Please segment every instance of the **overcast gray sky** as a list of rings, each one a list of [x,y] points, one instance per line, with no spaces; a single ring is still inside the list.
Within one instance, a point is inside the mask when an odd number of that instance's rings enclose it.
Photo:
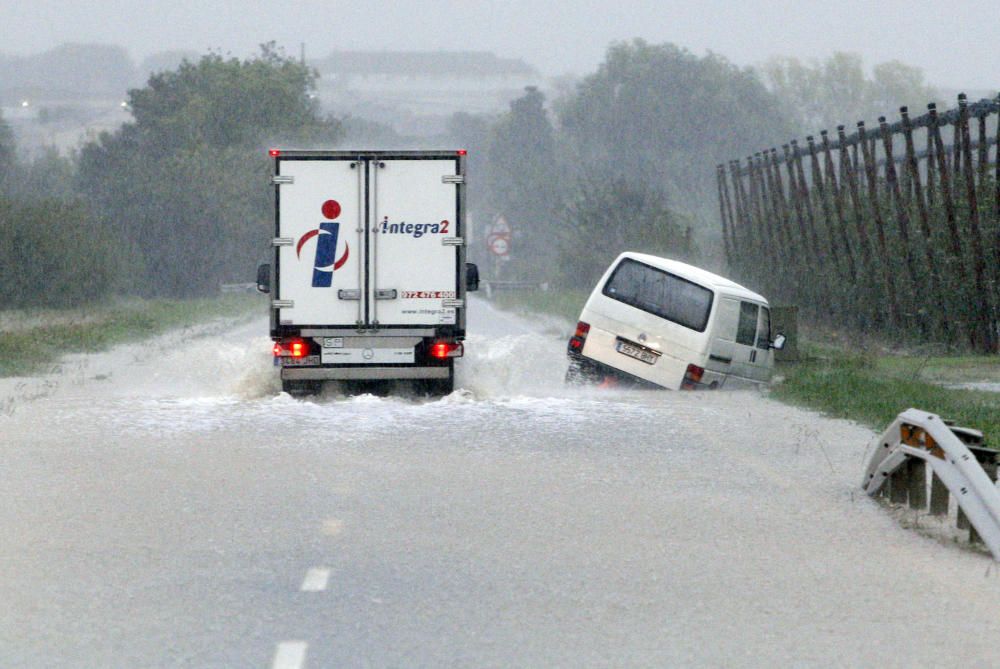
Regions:
[[[489,50],[503,56],[522,57],[546,74],[590,72],[601,60],[610,41],[641,37],[652,42],[671,41],[700,54],[712,49],[745,66],[777,54],[804,58],[823,57],[838,49],[862,53],[868,65],[896,58],[923,68],[932,84],[948,88],[997,88],[1000,84],[1000,3],[996,0],[890,0],[870,1],[754,0],[577,0],[433,1],[355,0],[272,0],[268,2],[222,2],[203,0],[146,0],[142,2],[54,0],[0,0],[0,51],[16,54],[36,53],[67,41],[117,43],[127,48],[136,61],[154,52],[171,49],[220,50],[244,57],[260,43],[273,39],[295,54],[303,41],[310,56],[323,56],[333,49],[416,50]]]

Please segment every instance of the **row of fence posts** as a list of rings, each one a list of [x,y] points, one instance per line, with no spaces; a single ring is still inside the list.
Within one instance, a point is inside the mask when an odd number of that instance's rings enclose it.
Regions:
[[[1000,283],[1000,161],[991,147],[1000,147],[1000,98],[970,104],[962,93],[957,108],[941,113],[930,103],[926,114],[913,119],[905,106],[900,109],[901,120],[891,125],[883,116],[871,131],[861,121],[852,135],[839,125],[835,139],[824,129],[818,139],[809,135],[803,148],[797,141],[716,167],[725,254],[731,270],[778,300],[799,304],[808,317],[833,324],[900,333],[926,341],[942,341],[992,353],[998,349],[998,304],[996,290]],[[942,136],[950,125],[952,129],[950,146]],[[925,148],[917,149],[918,132],[924,135]]]

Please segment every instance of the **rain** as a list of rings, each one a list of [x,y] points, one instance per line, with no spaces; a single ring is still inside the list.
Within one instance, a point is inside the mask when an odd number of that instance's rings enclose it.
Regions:
[[[990,621],[1000,589],[995,564],[954,493],[939,515],[898,493],[869,498],[858,484],[879,435],[897,414],[914,405],[973,430],[974,454],[995,480],[1000,340],[1000,138],[995,12],[962,0],[937,17],[908,3],[619,2],[259,3],[227,7],[157,0],[142,5],[0,2],[6,29],[0,60],[0,402],[0,667],[149,666],[159,667],[952,665],[997,663],[996,644],[967,621]],[[672,386],[636,371],[665,363],[680,326],[660,309],[632,302],[636,323],[598,315],[612,266],[624,251],[655,269],[684,266],[718,292],[705,308],[704,339],[713,339],[725,298],[753,307],[747,352],[761,358],[760,377],[745,378],[715,349],[704,348]],[[445,188],[445,214],[379,214],[379,248],[349,197],[392,187],[392,169],[420,157],[449,165],[406,198]],[[317,158],[334,155],[353,171],[309,210],[319,221],[288,229]],[[327,235],[332,303],[351,319],[295,320],[319,280],[322,235]],[[433,275],[428,258],[445,258],[448,285],[378,285],[376,251],[420,278]],[[381,347],[404,362],[334,374],[330,349],[381,356]],[[290,260],[313,255],[298,289]],[[605,335],[620,365],[592,353]],[[449,371],[444,384],[419,379],[430,368]],[[296,341],[314,360],[287,360]],[[573,374],[589,352],[595,373]]]

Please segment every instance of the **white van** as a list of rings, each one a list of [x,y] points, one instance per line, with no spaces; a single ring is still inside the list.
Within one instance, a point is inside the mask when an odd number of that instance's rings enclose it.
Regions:
[[[697,389],[769,382],[773,366],[773,350],[784,347],[784,335],[771,336],[769,303],[764,297],[724,277],[678,261],[634,252],[621,253],[603,276],[583,308],[577,328],[568,345],[570,361],[567,382],[598,381],[611,378],[672,389]]]

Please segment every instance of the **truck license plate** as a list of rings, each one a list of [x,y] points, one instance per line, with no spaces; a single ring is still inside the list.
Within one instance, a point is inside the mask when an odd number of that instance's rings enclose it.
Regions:
[[[616,343],[616,350],[620,353],[638,360],[647,364],[652,365],[656,363],[658,356],[651,352],[634,345],[630,343],[619,339]]]

